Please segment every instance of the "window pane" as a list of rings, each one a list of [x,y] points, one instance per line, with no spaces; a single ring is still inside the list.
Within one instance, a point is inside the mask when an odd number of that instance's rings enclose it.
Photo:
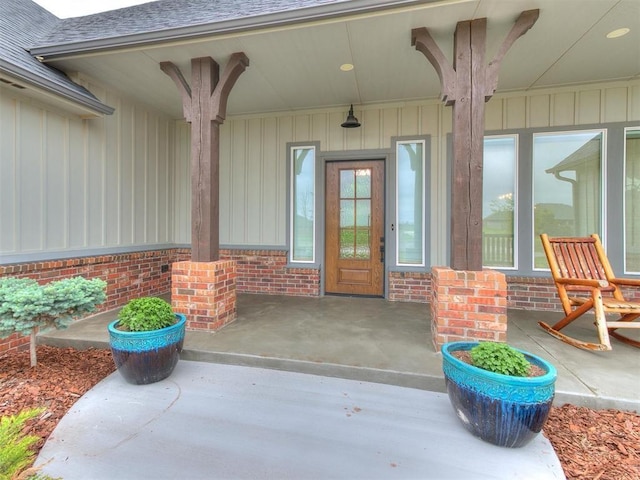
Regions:
[[[292,235],[292,261],[309,262],[314,262],[314,218],[315,210],[314,206],[315,188],[315,153],[313,148],[293,148],[293,164],[294,174],[293,178]]]
[[[601,213],[602,207],[601,176],[603,132],[578,132],[576,133],[548,134],[534,135],[533,155],[534,207],[534,268],[548,268],[539,237],[542,232],[553,236],[586,236],[592,233],[601,233]]]
[[[640,273],[640,130],[628,130],[626,134],[625,155],[625,271],[632,273]]]
[[[397,224],[396,233],[397,255],[397,263],[407,265],[424,265],[423,239],[424,197],[423,189],[424,167],[424,144],[420,142],[398,144],[397,153]]]
[[[340,259],[369,259],[371,254],[370,237],[371,205],[370,195],[371,191],[371,169],[348,169],[340,171]]]
[[[516,137],[489,137],[484,140],[483,183],[483,265],[490,267],[515,267],[514,258],[514,221],[515,189],[516,175],[515,171],[516,163]]]
[[[356,212],[355,207],[355,201],[352,199],[340,199],[340,259],[353,258],[355,255],[355,216]]]
[[[351,169],[340,170],[340,198],[353,198],[355,190],[355,181],[354,177],[355,171]]]
[[[355,171],[357,185],[356,198],[371,198],[371,169],[359,169]]]

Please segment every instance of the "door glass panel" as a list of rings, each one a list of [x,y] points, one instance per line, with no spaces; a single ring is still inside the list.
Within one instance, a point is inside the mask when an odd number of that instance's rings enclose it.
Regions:
[[[369,259],[371,254],[370,249],[370,235],[371,213],[371,199],[361,200],[356,200],[356,223],[355,256],[361,259]]]
[[[371,254],[370,226],[371,222],[371,169],[348,169],[340,172],[340,246],[340,259],[369,259]]]
[[[602,191],[601,173],[603,160],[603,132],[586,132],[547,134],[536,134],[533,139],[534,223],[534,268],[549,268],[538,236],[542,233],[563,237],[586,236],[592,233],[601,233]]]
[[[355,190],[354,170],[340,170],[340,198],[353,198]]]
[[[371,198],[371,169],[359,169],[355,171],[357,185],[356,198]]]

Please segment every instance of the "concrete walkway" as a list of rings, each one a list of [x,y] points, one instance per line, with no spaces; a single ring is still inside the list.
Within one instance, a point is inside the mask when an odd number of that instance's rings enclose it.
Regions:
[[[555,453],[543,434],[522,449],[498,448],[475,438],[462,427],[445,396],[440,354],[431,347],[429,306],[373,299],[333,297],[311,298],[242,295],[238,296],[238,320],[216,333],[188,332],[181,360],[170,378],[147,387],[129,385],[115,372],[80,399],[63,419],[45,445],[36,462],[44,474],[67,479],[243,479],[388,479],[544,479],[565,478]],[[555,404],[571,403],[598,408],[616,408],[640,411],[639,351],[614,340],[613,352],[586,352],[560,342],[543,332],[535,321],[559,317],[560,313],[509,311],[509,343],[550,360],[559,371]],[[113,311],[74,323],[69,329],[40,334],[39,343],[61,346],[109,348],[106,326],[117,314]],[[587,320],[573,328],[573,335],[593,338],[596,332]]]
[[[127,384],[116,371],[80,399],[62,420],[41,451],[36,463],[42,473],[54,478],[103,480],[158,479],[350,479],[564,479],[562,468],[548,440],[540,434],[524,448],[512,449],[497,447],[473,437],[461,426],[444,394],[396,386],[266,369],[181,360],[170,378],[152,385],[138,386]]]
[[[431,340],[429,307],[424,304],[391,302],[381,299],[333,297],[309,298],[243,294],[238,296],[238,319],[216,333],[187,332],[182,359],[276,369],[381,383],[444,392],[441,354],[434,351]],[[562,317],[560,313],[510,310],[508,314],[508,340],[512,345],[540,356],[554,364],[558,370],[555,404],[569,403],[594,408],[612,408],[640,411],[640,350],[612,339],[613,350],[608,352],[591,352],[578,349],[553,338],[536,325],[540,318],[552,322]],[[38,342],[59,346],[108,348],[108,335],[106,325],[116,317],[116,312],[109,312],[75,323],[66,330],[48,332],[39,336]],[[596,340],[596,331],[587,317],[566,328],[567,333],[586,339]]]

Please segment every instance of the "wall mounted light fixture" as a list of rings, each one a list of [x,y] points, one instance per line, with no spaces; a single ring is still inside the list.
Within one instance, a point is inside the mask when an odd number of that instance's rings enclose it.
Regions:
[[[347,119],[340,125],[344,128],[353,128],[360,127],[361,125],[358,120],[354,115],[353,109],[353,105],[351,105],[348,114]]]

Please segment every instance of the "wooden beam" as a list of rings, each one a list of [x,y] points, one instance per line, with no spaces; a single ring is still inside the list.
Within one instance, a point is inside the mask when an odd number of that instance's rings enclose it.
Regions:
[[[219,123],[214,126],[212,109],[210,103],[211,95],[219,80],[219,66],[210,56],[191,59],[191,84],[192,88],[191,111],[191,225],[192,261],[201,262],[215,261],[219,259],[219,130]]]
[[[191,211],[191,227],[192,261],[199,262],[211,262],[219,259],[219,127],[224,122],[228,97],[237,79],[250,63],[245,53],[235,53],[231,57],[220,79],[219,66],[210,56],[191,59],[191,85],[189,85],[179,69],[170,62],[161,62],[160,67],[175,83],[182,97],[184,118],[191,124],[191,186],[192,190]]]
[[[444,55],[425,27],[413,29],[411,33],[412,45],[426,57],[435,69],[440,79],[442,98],[446,105],[453,105],[453,148],[451,198],[452,206],[451,231],[451,267],[456,270],[466,270],[477,271],[482,269],[482,200],[484,128],[485,102],[491,98],[497,86],[498,70],[507,51],[519,37],[528,31],[538,18],[538,10],[530,10],[521,14],[489,66],[485,65],[486,47],[486,30],[487,22],[485,18],[458,22],[454,35],[454,55],[453,66],[449,65]]]

